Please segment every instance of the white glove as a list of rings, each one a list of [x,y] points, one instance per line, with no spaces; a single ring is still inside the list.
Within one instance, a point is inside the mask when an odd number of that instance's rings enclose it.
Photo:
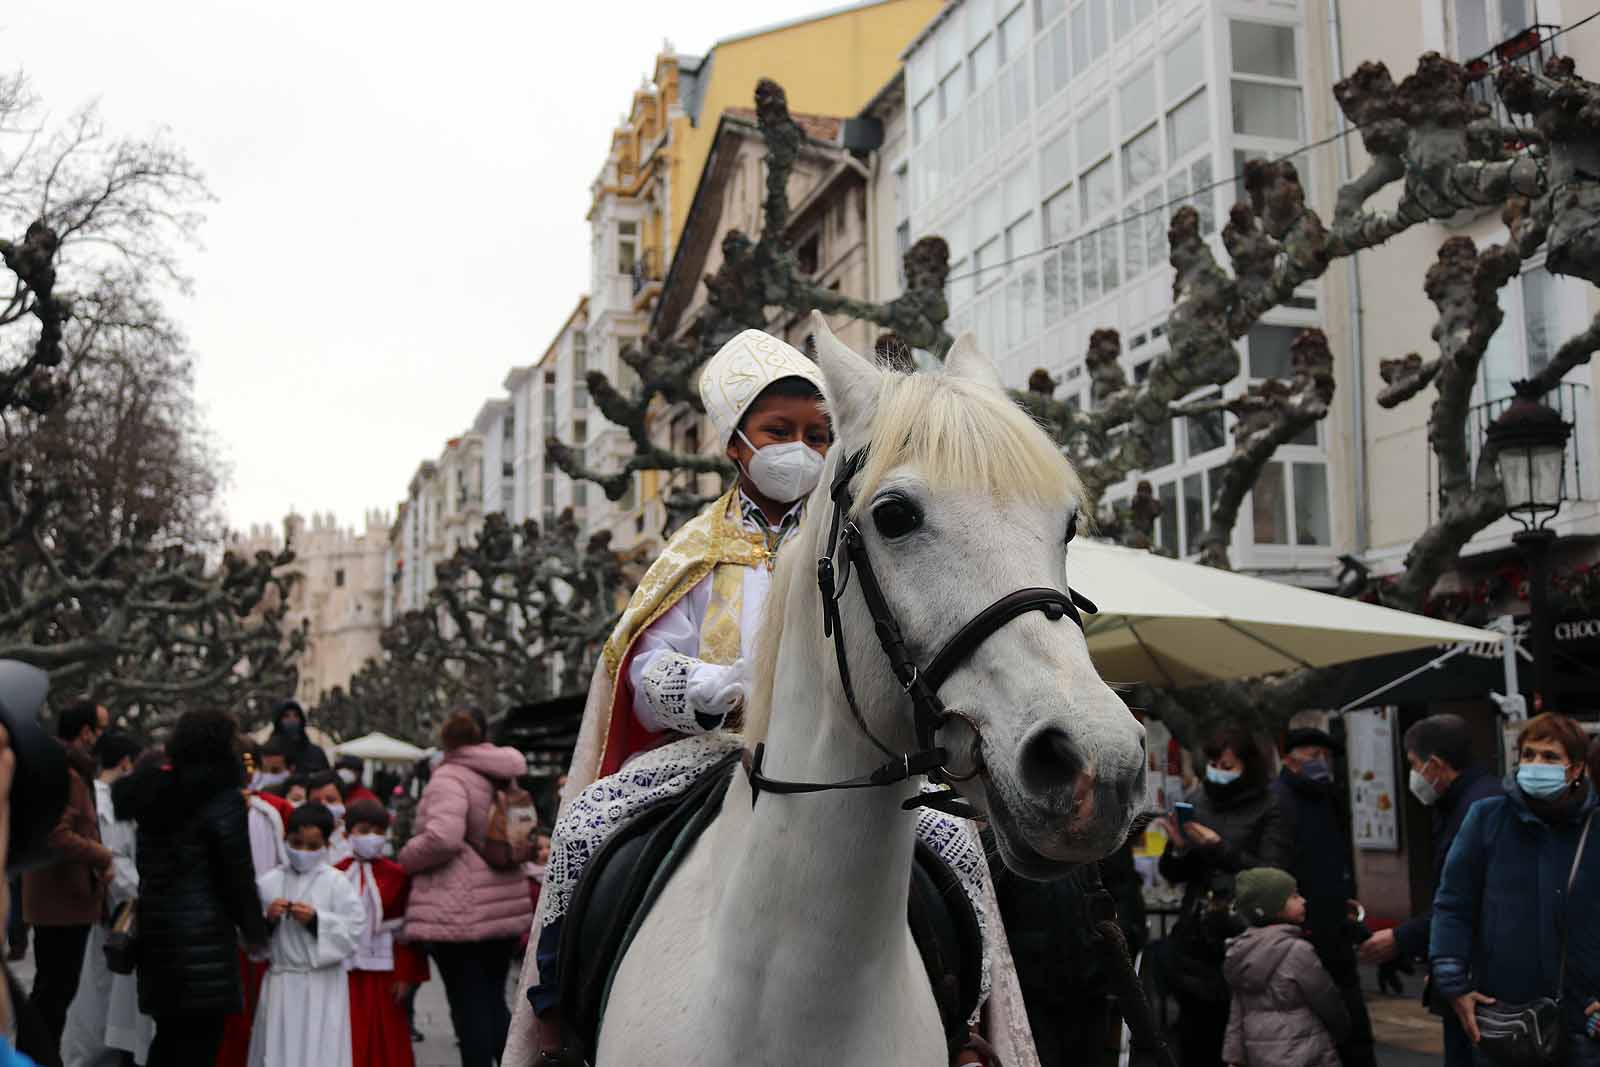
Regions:
[[[746,690],[744,662],[742,658],[729,667],[697,670],[686,691],[686,700],[689,708],[695,715],[698,723],[706,730],[718,728],[728,716],[743,706]]]

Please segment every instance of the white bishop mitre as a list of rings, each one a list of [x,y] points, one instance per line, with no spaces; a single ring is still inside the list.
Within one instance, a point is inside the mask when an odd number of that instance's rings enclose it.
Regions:
[[[789,344],[760,330],[747,329],[728,341],[704,366],[699,381],[699,390],[704,407],[718,434],[721,445],[725,448],[733,437],[745,413],[763,390],[779,379],[794,377],[810,381],[821,393],[824,381],[817,364]]]

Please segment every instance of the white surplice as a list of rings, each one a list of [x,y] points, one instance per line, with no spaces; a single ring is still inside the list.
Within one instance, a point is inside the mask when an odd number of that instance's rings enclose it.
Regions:
[[[311,904],[317,912],[314,932],[287,915],[277,922],[270,941],[270,966],[265,976],[250,1043],[249,1067],[351,1067],[352,1051],[346,963],[359,948],[367,925],[366,904],[342,873],[325,864],[304,876],[284,866],[257,880],[263,905],[279,898]]]
[[[271,804],[257,796],[252,795],[248,797],[247,825],[254,868],[258,880],[270,872],[287,864],[288,860],[285,842],[285,831],[283,819]]]
[[[138,1011],[136,975],[113,975],[107,966],[103,950],[108,930],[105,924],[92,925],[82,961],[78,989],[69,1010],[60,1048],[64,1067],[118,1067],[122,1052],[133,1052],[136,1064],[144,1064],[154,1033],[154,1020]],[[132,822],[114,820],[109,783],[97,780],[94,784],[98,827],[101,841],[113,854],[112,880],[106,892],[111,911],[137,898],[139,882],[135,853],[136,825]]]

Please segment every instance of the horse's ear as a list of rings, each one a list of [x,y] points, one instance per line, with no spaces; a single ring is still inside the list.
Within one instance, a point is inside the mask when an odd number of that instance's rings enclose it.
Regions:
[[[956,339],[945,358],[945,373],[953,377],[970,381],[999,390],[1003,389],[1001,381],[992,363],[979,351],[976,335],[969,331],[963,333]]]
[[[831,331],[821,313],[813,310],[812,329],[816,344],[817,361],[822,370],[836,433],[843,437],[857,439],[864,436],[864,424],[871,419],[883,378],[883,372],[838,339]]]

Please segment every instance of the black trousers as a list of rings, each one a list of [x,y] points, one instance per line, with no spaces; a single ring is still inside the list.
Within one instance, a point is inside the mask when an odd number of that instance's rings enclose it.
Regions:
[[[155,1017],[156,1030],[145,1067],[206,1067],[215,1063],[224,1035],[227,1017],[219,1013],[211,1015],[164,1015]]]
[[[1120,1026],[1113,1030],[1112,1001],[1099,991],[1074,991],[1072,998],[1064,998],[1024,987],[1023,993],[1036,1050],[1042,1067],[1114,1067],[1118,1057],[1116,1037],[1120,1035]]]
[[[59,1048],[68,1010],[77,990],[84,953],[90,929],[89,925],[76,926],[35,926],[33,930],[36,975],[30,999],[47,1031],[52,1047]]]
[[[1359,967],[1353,942],[1342,928],[1330,930],[1313,930],[1310,938],[1324,968],[1339,990],[1345,1003],[1351,1024],[1348,1036],[1337,1048],[1343,1067],[1376,1067],[1375,1040],[1361,985]]]
[[[461,1067],[491,1067],[501,1058],[511,1018],[506,997],[506,982],[517,939],[504,938],[471,942],[429,942],[428,953],[438,967],[448,1000],[454,1029],[460,1045]]]

